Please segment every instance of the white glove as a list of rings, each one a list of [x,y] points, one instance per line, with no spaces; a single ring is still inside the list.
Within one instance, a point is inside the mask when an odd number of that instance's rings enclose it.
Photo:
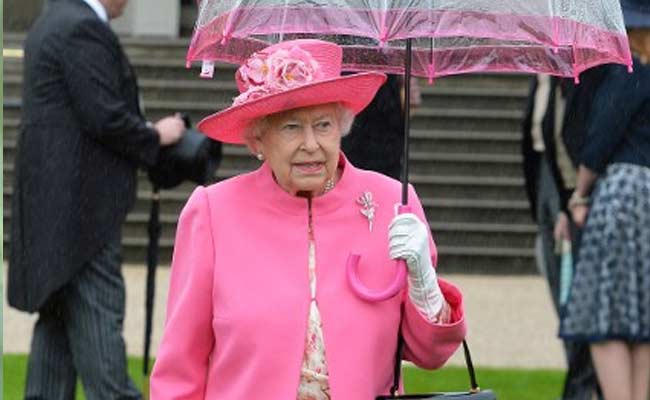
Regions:
[[[409,297],[418,310],[431,322],[436,322],[445,301],[437,281],[436,272],[432,265],[429,243],[429,229],[417,216],[411,213],[406,213],[395,216],[389,227],[389,252],[392,259],[404,259],[408,267]]]

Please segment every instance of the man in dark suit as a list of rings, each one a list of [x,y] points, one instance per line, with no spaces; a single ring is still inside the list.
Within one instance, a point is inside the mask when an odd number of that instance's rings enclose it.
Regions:
[[[127,375],[124,342],[121,335],[125,303],[124,285],[121,270],[120,232],[127,213],[134,203],[137,167],[149,167],[156,162],[160,148],[178,142],[184,129],[182,120],[175,116],[166,117],[154,124],[147,123],[141,114],[135,76],[116,36],[107,22],[121,14],[128,0],[50,0],[25,40],[22,126],[19,137],[13,198],[8,290],[9,303],[20,310],[39,313],[33,336],[25,395],[27,399],[73,399],[78,374],[88,399],[141,399],[140,394]]]

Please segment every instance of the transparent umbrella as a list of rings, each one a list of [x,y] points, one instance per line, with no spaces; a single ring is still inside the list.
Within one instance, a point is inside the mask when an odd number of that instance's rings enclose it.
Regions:
[[[472,72],[517,72],[542,73],[577,78],[582,71],[602,63],[619,63],[632,66],[619,0],[308,0],[200,0],[198,18],[187,58],[188,62],[209,60],[241,63],[252,53],[279,41],[301,37],[314,37],[333,41],[344,46],[344,70],[374,70],[392,73],[405,73],[404,61],[406,39],[413,39],[412,74],[432,80],[437,77]]]
[[[242,64],[251,54],[280,41],[301,38],[313,38],[332,41],[343,47],[343,69],[350,71],[378,71],[405,75],[405,137],[403,161],[402,211],[408,211],[409,96],[411,74],[427,78],[431,82],[438,77],[457,74],[484,72],[542,73],[578,79],[581,72],[596,65],[607,63],[621,63],[631,68],[632,62],[619,0],[258,0],[200,0],[198,18],[187,56],[187,63],[203,62],[203,75],[211,77],[214,61]],[[347,267],[349,284],[360,297],[369,301],[383,301],[397,294],[405,283],[405,265],[399,262],[395,277],[384,290],[374,291],[365,287],[356,274],[359,256],[351,253]]]

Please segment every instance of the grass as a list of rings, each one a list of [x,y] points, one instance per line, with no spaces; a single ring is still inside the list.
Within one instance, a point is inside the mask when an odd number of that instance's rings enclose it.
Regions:
[[[494,391],[498,400],[552,400],[560,398],[564,379],[564,370],[482,368],[478,367],[476,371],[477,381],[482,389],[490,389]],[[461,367],[445,367],[435,371],[426,371],[415,368],[405,368],[404,373],[407,393],[426,393],[436,391],[465,391],[469,389],[469,377],[466,369]]]
[[[482,388],[492,389],[496,394],[498,400],[550,400],[559,398],[565,372],[557,370],[477,368],[477,378]],[[407,393],[417,393],[437,391],[466,391],[470,385],[466,369],[458,367],[448,367],[435,371],[425,371],[414,368],[404,367],[404,375]],[[21,400],[23,396],[27,359],[26,355],[3,355],[3,400]],[[142,387],[143,382],[142,369],[142,361],[138,358],[130,358],[128,366],[130,374],[138,387]],[[85,400],[82,389],[78,386],[77,399]]]

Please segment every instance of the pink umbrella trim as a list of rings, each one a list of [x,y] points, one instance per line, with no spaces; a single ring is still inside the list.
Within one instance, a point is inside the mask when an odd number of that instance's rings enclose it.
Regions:
[[[403,48],[391,46],[393,41],[411,37],[417,40],[414,50],[413,75],[430,78],[472,72],[515,72],[546,73],[561,76],[575,76],[592,66],[608,62],[624,64],[631,68],[632,60],[625,34],[558,17],[505,14],[484,14],[472,11],[391,10],[384,12],[376,10],[351,10],[312,8],[281,9],[259,6],[254,13],[242,8],[220,16],[196,30],[187,57],[187,62],[210,60],[241,64],[255,51],[260,50],[270,44],[250,36],[276,34],[281,31],[286,35],[293,33],[321,35],[347,35],[368,38],[387,42],[383,46],[369,45],[344,46],[344,70],[375,70],[391,73],[403,73]],[[416,46],[427,37],[435,37],[437,42],[456,37],[476,37],[477,43],[455,48]],[[333,19],[340,21],[350,21],[350,26],[330,27],[321,22]],[[372,25],[367,21],[386,21]],[[285,21],[301,21],[290,25]],[[397,27],[386,31],[385,26]]]

